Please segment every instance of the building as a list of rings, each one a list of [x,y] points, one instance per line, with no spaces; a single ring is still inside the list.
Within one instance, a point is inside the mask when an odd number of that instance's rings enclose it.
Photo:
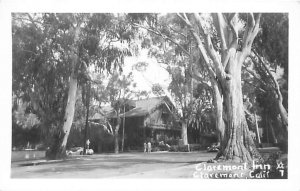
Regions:
[[[143,141],[150,141],[154,143],[162,141],[166,142],[181,138],[180,137],[180,126],[178,120],[176,116],[175,107],[167,96],[157,97],[139,100],[133,100],[127,101],[127,108],[126,112],[120,114],[121,120],[121,125],[119,131],[120,139],[121,141],[123,129],[123,122],[124,124],[125,144],[125,148],[134,149],[138,148],[143,146]],[[101,121],[110,121],[110,124],[115,124],[116,120],[116,115],[114,111],[111,107],[103,107],[100,112],[93,116],[93,117],[90,121],[101,123]]]

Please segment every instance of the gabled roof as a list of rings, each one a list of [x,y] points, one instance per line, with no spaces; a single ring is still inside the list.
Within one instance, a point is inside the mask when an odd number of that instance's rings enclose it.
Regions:
[[[155,98],[151,98],[140,100],[135,100],[135,108],[131,109],[131,110],[126,112],[125,115],[125,117],[131,117],[144,116],[149,114],[165,101],[165,97],[153,97]]]
[[[168,108],[173,107],[175,107],[167,96],[162,96],[164,97],[157,97],[144,99],[138,100],[132,100],[131,104],[135,107],[134,108],[126,112],[125,112],[125,117],[134,117],[145,116],[149,114],[150,114],[156,110],[156,108],[163,104],[167,104]],[[104,116],[105,116],[108,118],[116,118],[116,116],[113,110],[110,106],[106,107],[103,107],[101,110],[102,112],[96,116],[96,114],[94,115],[92,119],[99,119]],[[122,118],[124,115],[122,112],[120,115]],[[101,117],[99,116],[102,115]]]

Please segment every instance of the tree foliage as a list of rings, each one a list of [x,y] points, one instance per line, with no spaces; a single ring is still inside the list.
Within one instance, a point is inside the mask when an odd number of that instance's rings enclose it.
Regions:
[[[36,114],[41,121],[44,133],[50,135],[59,134],[63,121],[68,94],[68,83],[72,70],[80,85],[84,85],[90,78],[89,73],[90,68],[97,72],[117,70],[121,70],[125,56],[130,56],[136,53],[137,49],[134,45],[131,45],[134,34],[124,15],[106,14],[89,14],[41,13],[37,14],[21,13],[13,13],[12,18],[13,56],[13,94],[24,101],[28,102],[32,113]],[[74,44],[75,28],[80,28],[79,40]],[[73,67],[72,58],[73,54],[77,54],[78,60]]]

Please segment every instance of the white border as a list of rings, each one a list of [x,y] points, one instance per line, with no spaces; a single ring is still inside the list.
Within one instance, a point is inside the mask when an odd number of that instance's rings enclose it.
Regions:
[[[210,1],[188,0],[111,0],[105,1],[87,0],[83,1],[65,0],[66,1],[58,0],[47,1],[37,0],[22,0],[0,1],[0,62],[1,66],[0,73],[1,92],[0,103],[1,112],[0,141],[0,190],[100,190],[182,190],[200,190],[205,189],[214,190],[227,189],[231,191],[236,190],[300,190],[299,148],[300,144],[299,139],[300,132],[299,113],[298,109],[300,96],[299,83],[299,78],[300,52],[298,47],[300,43],[299,35],[300,1],[267,0],[263,1],[239,1],[235,0],[227,1],[208,0]],[[289,44],[289,150],[288,156],[289,170],[289,176],[288,180],[210,180],[188,179],[89,179],[10,179],[11,135],[11,62],[11,23],[10,16],[11,12],[234,12],[232,11],[243,12],[251,11],[258,12],[289,12],[290,29]]]

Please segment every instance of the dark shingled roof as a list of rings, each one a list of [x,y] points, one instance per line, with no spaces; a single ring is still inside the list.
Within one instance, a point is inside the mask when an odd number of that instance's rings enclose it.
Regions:
[[[144,116],[150,113],[164,101],[165,97],[154,97],[156,98],[151,98],[140,100],[135,100],[135,105],[136,107],[131,110],[126,112],[125,115],[127,117],[131,117]]]
[[[166,96],[162,96],[164,97],[157,97],[139,100],[132,100],[133,104],[136,106],[132,109],[126,112],[125,113],[125,117],[136,117],[143,116],[147,115],[151,113],[159,106],[163,103],[167,103],[168,105],[172,104],[168,97]],[[91,118],[94,119],[99,119],[103,117],[103,115],[104,115],[109,118],[114,118],[116,117],[111,107],[110,106],[106,106],[101,109],[102,110],[102,114],[97,113]],[[123,113],[121,114],[121,117],[123,117]]]

